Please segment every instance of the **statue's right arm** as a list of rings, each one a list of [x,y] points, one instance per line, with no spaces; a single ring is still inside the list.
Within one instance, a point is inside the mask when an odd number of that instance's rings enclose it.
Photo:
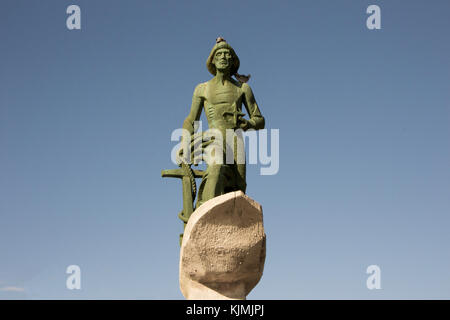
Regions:
[[[191,109],[189,114],[186,118],[183,123],[183,129],[184,129],[188,130],[191,135],[194,133],[194,121],[198,121],[200,118],[203,106],[204,101],[203,88],[203,84],[200,84],[196,86],[196,87],[193,95]]]

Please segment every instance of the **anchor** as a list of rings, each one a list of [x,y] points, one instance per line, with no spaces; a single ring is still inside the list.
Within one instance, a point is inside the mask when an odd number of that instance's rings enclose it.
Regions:
[[[184,224],[183,229],[184,230],[189,219],[194,210],[194,202],[197,192],[197,190],[195,178],[202,178],[205,172],[202,170],[193,170],[190,164],[183,158],[185,157],[180,157],[181,162],[178,169],[170,169],[161,171],[161,176],[164,178],[180,178],[182,181],[183,209],[179,212],[178,217],[182,220]],[[199,139],[195,139],[192,137],[191,147],[192,149]],[[181,245],[183,236],[183,232],[180,236],[180,247]],[[194,156],[196,153],[194,151]]]

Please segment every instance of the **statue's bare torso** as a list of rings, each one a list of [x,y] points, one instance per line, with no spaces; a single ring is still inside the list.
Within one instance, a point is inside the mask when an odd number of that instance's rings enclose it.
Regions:
[[[213,79],[207,82],[201,83],[198,87],[198,91],[199,95],[203,101],[203,106],[208,122],[209,128],[220,129],[218,130],[231,129],[237,129],[238,125],[234,113],[242,111],[242,106],[244,94],[242,88],[242,84],[234,80],[230,81],[227,80],[222,83],[218,83]]]

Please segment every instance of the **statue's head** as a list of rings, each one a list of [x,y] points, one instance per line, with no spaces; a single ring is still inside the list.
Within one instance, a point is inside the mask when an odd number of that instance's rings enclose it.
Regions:
[[[212,49],[206,63],[208,69],[211,74],[216,75],[216,69],[223,70],[229,69],[230,76],[236,74],[239,68],[240,64],[239,59],[234,50],[224,39],[219,37],[216,41],[215,45]]]

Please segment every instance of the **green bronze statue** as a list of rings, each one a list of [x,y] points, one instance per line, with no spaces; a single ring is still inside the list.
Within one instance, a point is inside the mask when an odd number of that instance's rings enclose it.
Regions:
[[[223,152],[221,156],[226,159],[227,131],[238,132],[263,129],[266,122],[260,111],[250,86],[246,83],[250,77],[241,75],[237,73],[240,65],[240,61],[234,50],[224,39],[219,37],[211,51],[206,63],[207,68],[214,77],[208,81],[197,85],[194,91],[190,112],[184,121],[183,128],[188,131],[192,138],[190,144],[191,150],[196,143],[196,138],[194,124],[199,119],[204,108],[209,128],[219,131],[223,140],[221,144]],[[205,171],[191,169],[189,159],[183,156],[183,148],[179,151],[180,160],[180,169],[170,170],[163,170],[162,177],[177,177],[182,179],[183,185],[183,211],[178,215],[186,224],[193,210],[208,200],[226,193],[240,190],[246,192],[246,175],[245,152],[243,156],[244,161],[236,161],[240,151],[236,148],[238,135],[233,138],[233,153],[234,161],[212,162],[208,163]],[[194,208],[194,202],[197,192],[195,178],[202,178],[198,193],[198,198]],[[214,139],[202,143],[202,149],[206,148],[209,144],[214,143]],[[242,110],[242,104],[245,106],[249,119],[245,119]],[[189,143],[187,140],[181,143]]]

